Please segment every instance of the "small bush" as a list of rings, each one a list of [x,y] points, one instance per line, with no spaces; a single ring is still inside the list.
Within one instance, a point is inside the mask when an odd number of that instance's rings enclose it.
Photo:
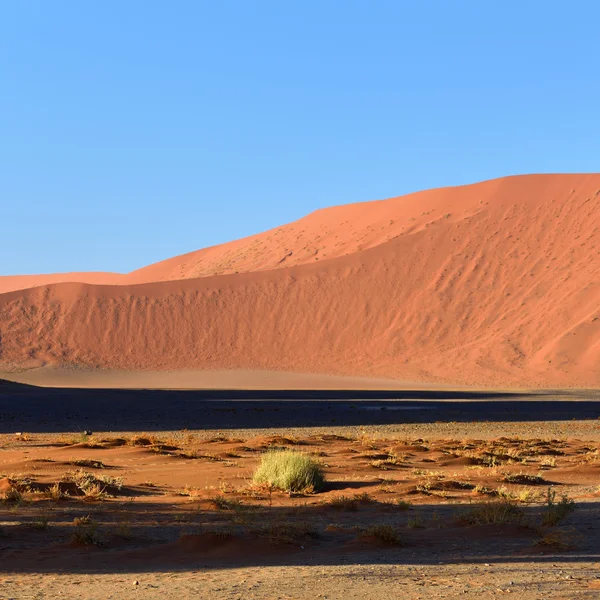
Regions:
[[[530,485],[541,485],[547,482],[540,476],[523,473],[516,474],[505,474],[503,478],[504,482],[513,484]]]
[[[333,509],[347,511],[357,511],[358,509],[359,502],[355,496],[351,497],[343,495],[335,495],[330,500],[329,504]]]
[[[377,524],[365,529],[362,533],[363,536],[372,536],[387,544],[394,545],[401,545],[401,540],[395,528],[390,525],[384,524]]]
[[[23,495],[18,489],[14,488],[9,488],[3,495],[3,500],[8,503],[20,504],[23,500]]]
[[[99,545],[100,541],[97,534],[98,524],[95,520],[94,522],[89,515],[74,519],[75,531],[72,537],[73,541],[80,544],[89,545]]]
[[[308,455],[292,450],[274,450],[266,452],[262,457],[261,462],[254,474],[253,481],[258,484],[265,484],[289,492],[316,492],[324,488],[324,474],[321,466]]]
[[[30,525],[33,529],[40,530],[46,530],[49,525],[49,516],[46,514],[40,514],[39,517],[32,521]]]
[[[541,533],[541,536],[535,545],[548,547],[558,549],[570,549],[576,546],[581,536],[572,528],[570,529],[557,529]]]
[[[464,519],[467,523],[475,525],[503,524],[514,523],[520,523],[524,516],[522,509],[517,506],[514,502],[508,501],[502,501],[500,502],[491,502],[480,505],[464,515]]]
[[[556,503],[556,492],[550,488],[548,488],[546,498],[546,505],[542,512],[542,524],[545,526],[553,526],[562,522],[569,514],[575,510],[575,502],[570,498],[566,494],[562,496],[560,501]]]
[[[209,500],[217,509],[222,510],[233,510],[242,509],[242,504],[240,500],[234,499],[230,499],[226,498],[222,495],[216,495]]]
[[[318,532],[310,522],[299,521],[301,522],[271,522],[253,531],[262,537],[267,537],[274,545],[285,544],[301,544],[305,542],[318,537]]]
[[[106,468],[103,462],[99,460],[87,459],[74,459],[70,461],[69,460],[69,464],[76,466],[100,469]]]

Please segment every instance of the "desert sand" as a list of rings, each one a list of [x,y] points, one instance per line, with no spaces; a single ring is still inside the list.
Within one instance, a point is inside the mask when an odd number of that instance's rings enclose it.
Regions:
[[[124,275],[84,274],[7,278],[0,280],[0,371],[11,373],[41,368],[125,371],[227,371],[280,372],[391,379],[402,381],[504,387],[597,387],[600,383],[600,174],[515,176],[466,186],[430,190],[390,199],[319,210],[298,221],[255,236],[176,257]]]
[[[0,593],[6,598],[120,598],[141,595],[146,598],[379,598],[385,596],[408,598],[494,598],[508,594],[528,600],[540,598],[597,598],[600,582],[597,566],[600,538],[597,534],[600,431],[596,420],[568,420],[569,437],[558,434],[550,422],[464,423],[460,427],[425,419],[420,424],[391,426],[274,428],[270,411],[259,412],[263,427],[230,430],[124,431],[131,418],[117,431],[48,433],[48,421],[23,400],[16,407],[40,432],[7,433],[6,420],[0,438]],[[265,452],[279,448],[296,449],[322,462],[327,482],[323,492],[290,494],[253,484],[251,475]],[[45,396],[48,404],[55,404],[48,392],[4,384],[0,392]],[[571,508],[557,513],[547,505],[548,494],[555,494],[555,507],[564,494]],[[107,425],[120,408],[116,397],[104,413]],[[241,414],[229,415],[231,425],[248,427]],[[86,390],[80,390],[78,404],[84,409]],[[355,410],[346,402],[345,412]]]

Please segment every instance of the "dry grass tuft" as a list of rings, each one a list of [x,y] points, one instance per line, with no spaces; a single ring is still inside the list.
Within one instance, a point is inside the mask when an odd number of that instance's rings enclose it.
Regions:
[[[523,510],[512,501],[505,500],[496,502],[487,502],[476,507],[464,515],[463,518],[467,523],[475,525],[504,524],[518,524],[523,520],[524,514]]]
[[[375,537],[377,539],[386,544],[393,545],[400,545],[402,544],[400,536],[395,528],[388,524],[375,524],[365,529],[361,532],[361,536]]]
[[[560,501],[556,502],[556,492],[550,488],[548,488],[546,496],[546,504],[542,512],[542,524],[545,526],[554,526],[560,523],[570,514],[574,511],[576,506],[574,501],[565,494],[561,497]]]
[[[89,515],[83,517],[75,518],[73,522],[75,526],[75,532],[73,533],[72,540],[77,543],[85,545],[100,545],[100,539],[97,533],[98,523],[92,519]]]

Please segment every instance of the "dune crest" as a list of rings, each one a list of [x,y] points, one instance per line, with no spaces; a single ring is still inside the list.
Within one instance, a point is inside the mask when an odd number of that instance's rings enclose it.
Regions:
[[[541,387],[599,387],[600,379],[600,174],[514,176],[467,186],[431,190],[394,199],[329,208],[267,233],[177,257],[91,286],[90,282],[52,283],[0,294],[0,371],[45,365],[128,370],[215,370],[232,369],[279,370],[490,386]]]

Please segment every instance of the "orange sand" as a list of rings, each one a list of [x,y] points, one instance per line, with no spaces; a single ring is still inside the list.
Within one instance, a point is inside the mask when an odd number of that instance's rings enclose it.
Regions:
[[[600,174],[518,176],[458,187],[438,189],[387,200],[324,209],[283,227],[251,237],[184,255],[123,275],[99,274],[0,278],[0,359],[0,371],[45,366],[94,368],[131,371],[190,370],[273,370],[493,386],[596,387],[600,386]]]

